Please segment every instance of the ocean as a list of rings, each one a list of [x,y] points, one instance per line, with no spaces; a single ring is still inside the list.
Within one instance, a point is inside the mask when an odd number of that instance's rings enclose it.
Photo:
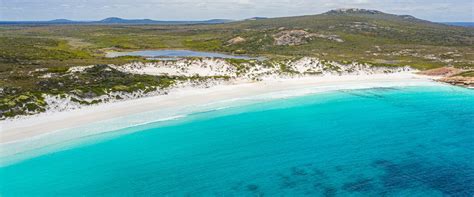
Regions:
[[[191,114],[179,119],[136,126],[118,131],[113,135],[102,136],[55,150],[51,149],[31,157],[0,167],[0,196],[134,196],[138,195],[155,196],[468,196],[474,195],[474,91],[452,86],[422,86],[413,87],[378,88],[357,90],[344,90],[267,100],[235,107],[224,108]]]

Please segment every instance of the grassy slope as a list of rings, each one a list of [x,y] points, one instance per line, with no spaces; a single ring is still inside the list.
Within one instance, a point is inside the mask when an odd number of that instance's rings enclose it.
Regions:
[[[6,26],[0,27],[0,63],[26,64],[36,62],[46,65],[59,65],[78,64],[100,60],[102,49],[113,48],[119,50],[182,48],[198,50],[232,52],[239,50],[255,55],[262,54],[268,55],[299,56],[307,55],[336,60],[354,60],[372,62],[386,62],[397,65],[408,64],[421,68],[426,68],[447,65],[439,61],[407,55],[389,55],[405,49],[410,49],[412,53],[418,53],[422,56],[431,54],[448,59],[450,58],[442,55],[449,52],[456,52],[462,56],[455,58],[461,62],[451,64],[461,66],[470,65],[474,61],[472,45],[474,41],[474,29],[447,26],[413,19],[405,19],[398,16],[385,14],[324,14],[309,16],[280,18],[238,22],[216,25],[199,25],[165,26],[148,25],[134,26],[119,25],[99,26],[76,26],[72,25],[54,26]],[[272,36],[282,27],[289,29],[304,29],[310,32],[328,35],[340,35],[345,42],[339,43],[323,39],[315,39],[307,44],[298,46],[274,46]],[[245,38],[247,42],[234,45],[226,45],[226,41],[238,35]],[[355,28],[356,23],[363,25]]]
[[[455,76],[470,77],[474,77],[474,71],[467,71],[462,73],[461,73]]]
[[[474,57],[472,45],[474,41],[474,29],[453,27],[416,20],[408,20],[392,15],[372,15],[348,14],[346,15],[322,15],[273,19],[246,22],[236,25],[241,29],[259,29],[271,36],[280,26],[289,29],[305,29],[309,31],[329,35],[334,34],[339,35],[347,42],[341,43],[333,42],[322,39],[317,39],[305,45],[293,47],[282,47],[272,46],[267,42],[259,43],[252,47],[241,46],[242,48],[257,52],[265,52],[289,55],[306,55],[323,56],[327,59],[341,60],[339,59],[375,62],[391,62],[396,65],[408,64],[422,69],[446,65],[446,63],[425,58],[408,55],[392,55],[393,52],[398,52],[409,48],[412,54],[417,53],[423,56],[432,54],[449,59],[448,55],[442,55],[451,52],[459,52],[461,56],[454,58],[460,62],[451,64],[457,66],[473,66]],[[373,27],[354,28],[355,22],[369,24]],[[375,46],[379,46],[381,51],[376,50]]]

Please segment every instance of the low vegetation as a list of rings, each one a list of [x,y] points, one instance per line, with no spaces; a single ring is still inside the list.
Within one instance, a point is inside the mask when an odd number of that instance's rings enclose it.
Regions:
[[[132,92],[138,90],[146,91],[153,88],[166,88],[182,78],[166,76],[140,76],[121,73],[102,64],[122,64],[134,61],[149,61],[138,57],[105,58],[105,51],[120,51],[146,49],[187,49],[205,51],[211,51],[253,56],[263,56],[273,60],[283,60],[307,56],[329,61],[344,62],[358,62],[384,66],[411,66],[422,70],[448,66],[467,69],[474,69],[474,29],[437,24],[409,17],[392,15],[378,12],[374,14],[360,11],[351,13],[331,12],[320,15],[253,20],[211,25],[29,25],[4,25],[0,27],[0,116],[11,116],[44,110],[45,103],[42,93],[55,94],[73,94],[79,99],[100,95],[112,91]],[[68,73],[70,66],[100,65],[91,68],[82,73]],[[244,64],[239,60],[232,60],[243,73],[252,63]],[[284,35],[282,42],[275,42],[275,35]],[[294,72],[283,65],[280,70],[290,73]],[[460,75],[472,76],[472,72],[467,72]],[[285,38],[286,32],[295,32]]]
[[[461,73],[456,76],[469,77],[474,77],[474,71],[467,71],[462,73]]]
[[[130,93],[139,92],[145,93],[167,88],[179,81],[194,80],[205,80],[207,77],[158,76],[129,74],[118,71],[106,65],[96,65],[79,72],[70,72],[61,68],[34,71],[30,73],[30,77],[36,81],[32,88],[9,86],[5,86],[0,89],[0,119],[22,115],[34,114],[45,110],[47,106],[44,96],[49,95],[63,97],[71,97],[71,101],[86,105],[102,102],[102,100],[90,100],[114,92]],[[122,99],[118,97],[114,99]]]

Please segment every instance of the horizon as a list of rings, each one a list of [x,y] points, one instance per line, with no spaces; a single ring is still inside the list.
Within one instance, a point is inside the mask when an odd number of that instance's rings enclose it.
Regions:
[[[107,0],[95,1],[84,0],[80,1],[66,0],[62,1],[54,0],[46,0],[40,3],[23,0],[12,1],[5,0],[0,2],[0,21],[47,21],[59,19],[65,19],[75,21],[95,21],[113,17],[128,19],[146,19],[166,21],[198,21],[216,19],[241,20],[256,17],[264,17],[273,18],[320,14],[331,10],[345,8],[356,8],[382,11],[386,13],[400,15],[410,15],[425,20],[436,22],[474,22],[474,16],[473,12],[474,2],[467,0],[458,0],[447,2],[442,0],[430,1],[422,0],[406,2],[401,2],[393,0],[386,0],[375,2],[371,0],[332,1],[326,0],[306,0],[294,2],[290,0],[278,0],[274,1],[262,0],[251,1],[247,0],[221,0],[192,2],[194,0],[182,0],[171,2],[166,2],[159,0],[142,0],[138,1],[124,0],[112,2]]]
[[[183,20],[175,19],[171,19],[163,20],[165,19],[145,18],[128,18],[116,16],[111,16],[103,18],[98,19],[84,20],[79,19],[61,18],[56,18],[44,20],[0,20],[2,22],[48,22],[58,20],[65,20],[73,22],[97,22],[108,19],[117,18],[115,19],[130,20],[142,20],[165,21],[174,21],[178,22],[193,21],[197,21],[195,22],[202,21],[219,20],[240,21],[255,18],[263,18],[263,19],[291,17],[305,16],[318,15],[326,13],[327,11],[326,12],[311,14],[300,15],[278,16],[274,17],[258,16],[254,16],[246,18],[239,19],[227,18],[217,18],[195,19],[188,19],[190,20],[182,19]],[[426,19],[421,18],[414,16],[415,17],[419,19],[426,20],[431,21],[429,22],[448,23],[474,23],[474,21],[434,21]],[[384,13],[389,14],[393,14],[395,13],[390,13],[381,11]],[[339,8],[337,9],[331,9],[334,10],[342,9],[344,8]],[[365,9],[363,8],[355,8],[358,9]],[[405,15],[403,14],[396,14],[399,15]],[[349,8],[347,9],[351,9],[353,8]],[[377,10],[375,11],[379,11],[381,10]]]

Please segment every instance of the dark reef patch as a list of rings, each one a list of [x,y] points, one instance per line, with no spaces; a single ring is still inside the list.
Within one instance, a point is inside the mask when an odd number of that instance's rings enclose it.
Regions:
[[[308,175],[308,173],[304,168],[294,167],[290,170],[292,170],[292,175],[295,176],[304,176]]]
[[[280,189],[291,192],[302,193],[306,195],[315,196],[322,196],[320,195],[329,196],[333,196],[337,193],[337,189],[332,186],[330,182],[328,177],[325,172],[310,164],[295,166],[283,172],[276,174],[280,181]]]
[[[364,92],[357,92],[349,90],[340,90],[338,91],[355,97],[357,97],[369,99],[374,99],[374,98],[378,99],[380,98],[371,94],[367,94]]]
[[[323,189],[323,195],[326,197],[332,197],[336,196],[337,192],[338,191],[334,188],[330,187],[327,187]]]
[[[366,192],[374,189],[373,180],[371,179],[365,178],[361,178],[351,182],[346,183],[342,186],[342,190],[343,189],[350,192]]]
[[[264,192],[262,192],[259,185],[255,184],[246,184],[246,185],[242,182],[238,182],[238,183],[234,185],[231,189],[232,191],[241,193],[246,194],[243,196],[248,196],[248,194],[252,194],[252,196],[264,196]],[[215,195],[218,196],[223,196],[221,195]]]
[[[385,160],[380,160],[373,162],[373,166],[383,170],[384,174],[380,177],[379,177],[384,187],[384,191],[390,192],[388,191],[420,188],[426,188],[441,192],[445,195],[450,196],[469,196],[474,194],[474,170],[468,166],[464,165],[449,163],[445,161],[441,163],[431,163],[421,159],[416,159],[398,163],[392,162]]]
[[[382,159],[373,161],[370,165],[375,171],[377,175],[367,174],[358,171],[354,171],[343,173],[345,171],[350,171],[348,167],[335,166],[331,173],[322,170],[315,165],[310,164],[293,166],[285,169],[276,174],[276,177],[268,177],[271,179],[277,181],[271,191],[266,192],[265,189],[255,182],[239,182],[232,190],[256,196],[277,192],[292,195],[321,196],[336,196],[339,194],[350,195],[387,196],[404,194],[411,195],[416,191],[441,194],[445,196],[461,197],[462,196],[471,196],[474,192],[474,169],[468,164],[464,165],[445,158],[437,158],[433,161],[412,151],[405,151],[405,160],[395,161]],[[332,180],[333,175],[338,180],[343,177],[347,181],[342,183]]]
[[[259,186],[254,184],[249,184],[248,186],[247,184],[247,189],[250,191],[254,192],[258,190],[259,188]]]
[[[339,92],[345,93],[350,95],[363,98],[378,99],[387,98],[383,95],[379,93],[383,92],[396,91],[397,91],[401,90],[400,89],[388,87],[381,87],[379,88],[373,88],[362,90],[355,91],[353,90],[339,90]]]

